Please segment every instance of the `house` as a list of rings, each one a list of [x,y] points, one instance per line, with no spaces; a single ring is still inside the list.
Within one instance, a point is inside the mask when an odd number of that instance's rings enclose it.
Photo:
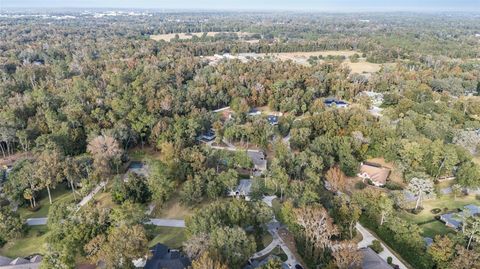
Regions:
[[[273,126],[278,125],[279,121],[279,117],[275,115],[269,115],[267,118],[267,120],[269,123],[270,124]]]
[[[265,155],[262,151],[252,150],[248,150],[247,153],[250,158],[251,158],[254,165],[254,176],[260,176],[267,168],[267,161],[265,157]]]
[[[473,215],[477,215],[480,214],[480,207],[476,205],[470,204],[471,205],[466,205],[461,212],[455,212],[444,214],[440,216],[440,220],[445,223],[446,226],[457,230],[461,228],[462,223],[465,218]]]
[[[372,184],[378,187],[384,186],[391,172],[391,170],[387,168],[381,166],[381,165],[373,163],[362,163],[360,168],[360,172],[356,175],[361,178],[362,178],[363,181],[368,180],[366,181],[370,180]]]
[[[241,179],[236,189],[235,189],[229,193],[229,196],[236,197],[243,197],[248,201],[250,200],[250,196],[252,184],[252,180],[248,179]]]
[[[128,167],[127,174],[126,172],[125,177],[127,176],[129,172],[142,176],[148,176],[148,174],[149,170],[147,165],[146,165],[142,162],[136,161],[132,161]]]
[[[140,259],[133,262],[136,268],[153,269],[162,269],[166,268],[171,269],[181,269],[188,268],[191,264],[190,260],[179,251],[168,248],[168,246],[159,243],[151,249],[152,256],[148,260]]]
[[[259,109],[253,108],[248,112],[249,117],[250,116],[257,116],[261,115],[261,111],[257,110]]]
[[[204,142],[209,142],[213,141],[216,137],[215,131],[211,129],[209,130],[198,137],[197,140]]]
[[[35,269],[40,268],[40,264],[42,259],[42,256],[38,255],[34,255],[34,256],[27,258],[22,258],[18,257],[15,259],[8,259],[10,258],[0,256],[0,269]]]
[[[367,247],[368,248],[363,248],[360,250],[362,255],[363,255],[363,259],[361,268],[366,269],[389,269],[393,268],[374,251],[371,248]]]
[[[334,107],[343,108],[348,107],[349,105],[346,101],[334,99],[335,98],[328,98],[324,100],[324,104],[329,107],[336,106]]]

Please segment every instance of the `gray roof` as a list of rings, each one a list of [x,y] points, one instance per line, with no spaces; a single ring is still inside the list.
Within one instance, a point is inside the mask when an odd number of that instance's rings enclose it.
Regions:
[[[39,255],[35,255],[29,260],[22,258],[11,259],[4,257],[0,257],[0,269],[37,269],[40,267],[40,263],[43,257]],[[8,261],[9,259],[10,263],[4,263]]]
[[[449,213],[441,215],[440,218],[443,222],[444,221],[447,226],[457,229],[459,229],[462,223],[462,220],[464,216],[469,216],[473,215],[480,214],[480,207],[476,205],[471,204],[464,206],[464,207],[462,212],[454,213]]]
[[[261,151],[256,151],[250,150],[246,152],[251,159],[254,164],[255,168],[261,171],[262,171],[266,170],[267,162],[264,153]]]
[[[247,196],[248,195],[251,193],[252,180],[248,179],[241,179],[239,183],[239,184],[235,190],[235,194]]]
[[[362,248],[361,251],[363,255],[363,259],[362,266],[363,269],[391,269],[392,267],[370,248]]]
[[[152,256],[146,263],[144,269],[182,269],[190,267],[190,260],[186,257],[182,255],[179,251],[169,249],[168,246],[161,244],[157,244],[152,250]]]
[[[11,264],[9,263],[13,260],[11,259],[6,257],[0,256],[0,266],[6,265]]]

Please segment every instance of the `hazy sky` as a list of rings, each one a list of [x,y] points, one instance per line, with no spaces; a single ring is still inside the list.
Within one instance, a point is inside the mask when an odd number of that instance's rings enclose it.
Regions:
[[[145,8],[168,9],[233,9],[256,10],[260,9],[265,10],[271,9],[280,10],[314,10],[337,11],[447,11],[480,11],[480,0],[0,0],[0,6],[5,7],[90,7]]]

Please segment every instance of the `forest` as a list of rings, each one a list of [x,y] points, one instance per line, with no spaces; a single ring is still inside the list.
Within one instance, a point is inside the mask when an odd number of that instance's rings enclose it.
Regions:
[[[470,205],[480,207],[480,17],[471,14],[377,13],[339,14],[319,13],[153,12],[135,16],[120,12],[113,16],[100,16],[104,12],[54,11],[47,16],[9,12],[0,17],[0,255],[9,257],[42,255],[41,268],[75,268],[78,264],[104,265],[108,268],[135,268],[133,261],[149,255],[153,240],[160,234],[151,223],[175,202],[188,210],[179,248],[191,262],[191,268],[282,268],[282,254],[258,267],[251,267],[254,255],[270,244],[264,242],[274,222],[282,228],[274,236],[285,233],[292,243],[288,245],[303,268],[362,268],[362,252],[357,248],[362,240],[355,224],[361,224],[378,237],[369,247],[379,254],[385,245],[409,268],[476,268],[480,266],[480,213],[465,214],[458,210]],[[379,161],[393,171],[381,188],[370,179],[358,180],[365,164]],[[269,56],[275,53],[314,52],[320,51],[353,51],[353,56],[309,57],[305,64]],[[227,197],[247,178],[252,182],[249,199]],[[381,64],[379,72],[353,73],[348,63]],[[459,229],[446,227],[439,219],[449,213],[462,218]],[[266,168],[260,175],[251,152],[265,153]],[[41,240],[41,250],[26,252],[17,242]],[[29,225],[28,218],[49,218],[39,234],[31,236],[39,227]],[[140,160],[149,173],[132,173],[131,165]],[[171,40],[152,40],[151,35],[176,34]],[[240,53],[268,55],[264,57],[229,58]],[[198,138],[212,131],[216,137],[206,142]],[[349,105],[344,107],[326,102],[333,98]],[[394,268],[401,268],[391,257],[386,261]],[[100,197],[81,203],[90,193]],[[276,196],[272,204],[264,203],[264,198]],[[200,33],[185,40],[180,34]],[[228,107],[228,116],[216,110]],[[270,116],[278,116],[278,122],[272,123]]]

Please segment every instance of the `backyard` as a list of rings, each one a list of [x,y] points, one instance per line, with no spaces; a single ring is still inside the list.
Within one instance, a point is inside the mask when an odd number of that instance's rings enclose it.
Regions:
[[[449,233],[454,232],[454,230],[448,227],[442,222],[434,218],[435,217],[457,209],[462,209],[465,205],[474,204],[480,206],[480,201],[476,199],[473,195],[458,197],[456,199],[451,195],[442,195],[436,199],[428,200],[423,202],[423,210],[416,215],[405,211],[401,211],[400,215],[404,218],[418,224],[423,230],[423,234],[424,236],[433,238],[436,235],[443,235]],[[432,213],[431,210],[437,208],[441,210],[441,212],[436,214]]]

